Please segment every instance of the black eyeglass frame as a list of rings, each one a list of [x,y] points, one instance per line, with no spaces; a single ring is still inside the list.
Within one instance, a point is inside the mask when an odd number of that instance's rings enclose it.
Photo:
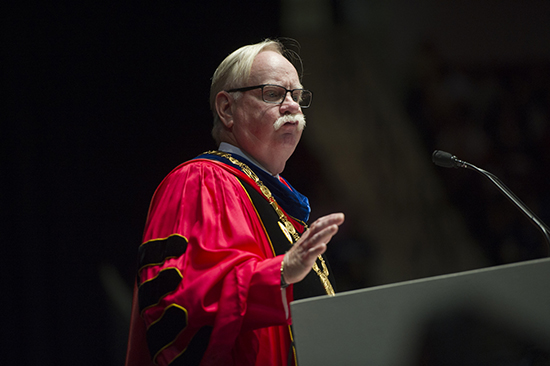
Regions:
[[[237,88],[226,90],[226,92],[243,92],[261,88],[262,100],[267,103],[274,104],[282,104],[286,98],[286,94],[290,92],[292,99],[299,104],[299,102],[293,98],[293,93],[296,91],[308,92],[310,96],[309,99],[309,105],[305,106],[300,105],[301,108],[307,108],[311,105],[312,97],[313,93],[309,90],[300,88],[294,89],[289,90],[282,86],[274,84],[260,84],[262,85],[251,86],[247,87]],[[281,88],[285,90],[284,96],[280,102],[267,101],[264,97],[263,88],[267,86],[272,86]]]

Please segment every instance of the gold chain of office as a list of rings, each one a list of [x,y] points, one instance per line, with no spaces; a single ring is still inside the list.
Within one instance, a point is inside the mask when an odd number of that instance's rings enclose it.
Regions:
[[[254,181],[257,184],[261,191],[277,214],[279,218],[279,225],[291,244],[299,240],[300,237],[295,228],[283,212],[272,195],[270,191],[259,178],[252,169],[242,162],[234,158],[231,154],[218,151],[209,151],[204,154],[210,154],[220,156],[227,159],[232,163],[240,167],[244,174]],[[322,270],[319,267],[315,261],[313,265],[313,269],[320,279],[327,294],[331,296],[336,295],[328,278],[329,272],[327,266],[323,257],[319,254],[318,258],[321,264]]]

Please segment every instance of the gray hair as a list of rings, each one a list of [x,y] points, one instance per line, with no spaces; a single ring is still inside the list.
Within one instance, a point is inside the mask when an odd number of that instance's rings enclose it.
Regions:
[[[222,129],[222,124],[216,109],[215,103],[217,94],[221,91],[246,86],[250,73],[253,62],[256,56],[263,51],[273,51],[278,53],[293,61],[298,60],[301,67],[301,61],[297,53],[286,48],[281,41],[277,40],[267,39],[258,43],[244,46],[233,52],[223,60],[216,70],[212,78],[210,93],[210,107],[213,114],[214,124],[213,122],[212,136],[219,145],[220,141],[220,133]],[[237,93],[236,98],[239,98]]]

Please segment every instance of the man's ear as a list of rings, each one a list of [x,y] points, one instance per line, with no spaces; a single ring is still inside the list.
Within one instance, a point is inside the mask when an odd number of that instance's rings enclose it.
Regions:
[[[225,91],[221,91],[216,95],[215,104],[216,110],[219,117],[222,122],[226,128],[231,128],[233,124],[233,107],[234,99],[230,94]]]

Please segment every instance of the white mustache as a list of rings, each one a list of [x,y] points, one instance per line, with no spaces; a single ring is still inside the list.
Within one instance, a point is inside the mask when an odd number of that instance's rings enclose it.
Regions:
[[[293,115],[286,115],[278,118],[274,124],[273,126],[276,131],[282,127],[285,123],[293,122],[297,122],[298,124],[298,130],[300,131],[304,129],[306,125],[305,116],[302,114],[295,114]]]

